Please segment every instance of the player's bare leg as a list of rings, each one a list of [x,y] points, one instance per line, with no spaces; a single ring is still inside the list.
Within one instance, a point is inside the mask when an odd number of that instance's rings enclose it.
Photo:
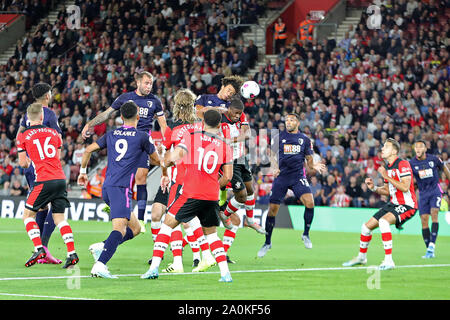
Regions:
[[[71,228],[67,221],[65,220],[64,213],[53,212],[53,219],[60,232],[64,242],[67,248],[67,256],[65,264],[64,263],[63,268],[67,268],[78,263],[79,259],[75,250],[73,233]]]
[[[159,202],[155,202],[152,206],[151,217],[151,225],[152,237],[153,241],[155,241],[160,229],[162,222],[162,218],[165,212],[167,207]]]
[[[360,241],[360,247],[358,256],[357,256],[352,259],[342,264],[347,267],[358,265],[365,265],[367,262],[367,253],[368,247],[372,238],[372,234],[373,230],[379,226],[378,220],[372,217],[368,222],[363,224],[361,228]]]
[[[265,242],[257,254],[257,257],[261,258],[265,256],[270,249],[272,248],[271,239],[273,230],[275,226],[275,219],[280,207],[280,204],[270,203],[269,206],[268,214],[266,218],[265,228],[266,232],[266,237]]]
[[[302,237],[302,241],[304,242],[305,248],[310,249],[312,248],[312,243],[309,236],[309,231],[314,215],[314,199],[312,193],[304,193],[300,198],[301,202],[303,203],[305,207],[304,218],[304,231]]]
[[[141,232],[145,234],[146,230],[144,221],[144,217],[147,203],[147,196],[148,198],[147,189],[147,177],[149,170],[148,168],[138,168],[136,172],[135,181],[137,188],[137,192],[138,214],[138,219],[141,226]]]

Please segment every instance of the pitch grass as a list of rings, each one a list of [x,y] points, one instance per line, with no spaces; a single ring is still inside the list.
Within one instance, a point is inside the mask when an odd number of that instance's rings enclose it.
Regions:
[[[393,254],[397,269],[377,273],[366,268],[342,269],[342,263],[357,254],[359,245],[359,234],[353,233],[314,232],[312,228],[311,237],[314,246],[312,250],[305,249],[301,239],[301,232],[290,229],[275,229],[273,236],[273,247],[264,259],[257,259],[256,255],[265,238],[251,229],[240,229],[229,254],[237,263],[230,266],[234,283],[219,283],[219,270],[217,266],[204,274],[191,274],[192,254],[189,247],[185,248],[184,269],[187,274],[177,275],[162,275],[156,280],[142,280],[138,277],[147,271],[153,244],[149,231],[121,245],[108,265],[111,273],[120,276],[117,280],[89,278],[93,260],[88,250],[90,244],[106,239],[111,229],[111,223],[97,222],[69,221],[74,233],[76,249],[80,258],[79,264],[73,270],[63,270],[60,265],[35,265],[27,269],[24,264],[31,254],[32,246],[20,219],[0,219],[0,299],[118,299],[197,300],[233,300],[237,299],[254,300],[329,299],[337,300],[372,299],[394,300],[399,299],[450,299],[449,285],[450,281],[450,237],[438,237],[436,258],[429,260],[422,259],[425,249],[421,236],[402,235],[393,230]],[[383,252],[380,233],[375,233],[369,248],[368,265],[378,266],[383,258]],[[50,250],[55,257],[64,259],[66,250],[57,228],[50,241]],[[160,271],[171,261],[171,254],[168,249]],[[416,267],[424,265],[445,265],[433,267]],[[223,235],[224,228],[219,228],[219,236]],[[262,272],[260,270],[278,270]],[[22,279],[34,277],[38,279]]]

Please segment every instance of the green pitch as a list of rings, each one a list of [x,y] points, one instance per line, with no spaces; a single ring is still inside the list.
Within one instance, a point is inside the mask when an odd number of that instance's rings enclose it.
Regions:
[[[342,300],[349,299],[450,299],[448,284],[450,280],[450,237],[438,237],[435,259],[427,260],[420,258],[426,252],[421,236],[403,235],[393,229],[393,254],[397,269],[379,272],[369,267],[379,265],[384,255],[380,234],[375,232],[368,253],[368,266],[361,268],[343,268],[341,263],[357,255],[359,244],[359,233],[315,232],[313,223],[311,235],[314,248],[308,251],[300,240],[301,232],[290,229],[274,229],[273,246],[265,258],[257,259],[256,254],[265,238],[250,229],[240,229],[228,255],[238,263],[230,265],[233,283],[219,283],[219,270],[217,266],[205,273],[191,274],[192,254],[188,245],[185,249],[184,260],[185,274],[161,274],[158,280],[142,280],[138,277],[148,270],[147,260],[151,257],[153,243],[149,231],[120,246],[108,265],[111,273],[120,276],[117,280],[91,278],[89,273],[94,262],[88,250],[90,244],[104,240],[110,232],[111,223],[70,221],[74,233],[76,249],[81,262],[72,270],[63,270],[60,265],[35,265],[27,269],[24,264],[31,254],[32,246],[21,220],[0,218],[0,299],[135,299],[180,300],[187,299],[224,300],[243,299],[247,300],[332,299]],[[63,260],[66,250],[57,228],[52,236],[49,247],[54,256]],[[167,250],[160,271],[171,261],[171,252]],[[223,235],[224,228],[219,228],[219,236]]]

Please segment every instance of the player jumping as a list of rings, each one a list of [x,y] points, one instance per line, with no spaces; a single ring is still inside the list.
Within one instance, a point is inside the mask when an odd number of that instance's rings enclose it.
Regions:
[[[188,223],[194,231],[200,244],[207,242],[219,266],[221,274],[220,282],[231,282],[232,280],[228,267],[225,251],[222,242],[217,235],[216,228],[219,224],[218,212],[219,208],[218,203],[219,188],[224,186],[231,180],[233,168],[232,159],[232,151],[218,134],[220,129],[221,115],[217,110],[209,110],[204,113],[204,131],[196,131],[184,138],[177,146],[174,151],[166,153],[164,161],[165,165],[172,164],[182,159],[186,166],[186,170],[182,193],[178,194],[170,205],[164,222],[158,235],[154,246],[152,262],[149,270],[140,277],[146,279],[158,279],[158,270],[164,252],[168,245],[172,230],[182,222]],[[202,260],[197,270],[202,271],[213,265],[213,261]],[[223,163],[223,176],[218,179],[218,170]],[[203,236],[202,225],[204,232]]]
[[[292,190],[296,198],[301,200],[305,206],[304,219],[305,224],[302,239],[306,248],[312,248],[312,244],[308,234],[310,229],[314,214],[314,199],[305,174],[304,167],[305,159],[309,169],[314,170],[320,173],[325,169],[325,165],[319,162],[313,162],[313,145],[309,138],[304,134],[299,131],[299,117],[295,114],[287,114],[285,122],[285,126],[286,130],[279,133],[279,135],[272,137],[271,166],[275,178],[272,185],[269,203],[269,210],[266,220],[265,228],[267,232],[265,243],[258,252],[257,256],[261,258],[265,256],[268,251],[272,248],[271,239],[272,234],[275,224],[275,218],[279,210],[281,202],[284,198],[288,189]]]
[[[152,129],[154,116],[156,116],[163,135],[167,125],[160,99],[152,93],[153,77],[151,73],[144,71],[136,75],[137,90],[121,94],[112,104],[108,109],[98,115],[86,124],[82,131],[82,135],[85,140],[90,135],[90,131],[97,125],[104,123],[109,117],[111,113],[117,110],[126,102],[130,100],[134,101],[139,106],[139,121],[137,125],[137,130],[142,131],[150,135]],[[147,177],[150,167],[149,159],[144,152],[142,156],[135,178],[137,188],[138,218],[142,228],[142,232],[145,232],[144,222],[144,218],[147,202],[148,193],[147,192]]]
[[[416,181],[419,192],[419,213],[421,218],[422,228],[422,235],[427,248],[426,253],[422,258],[435,258],[435,245],[439,228],[438,215],[441,203],[442,195],[442,190],[439,184],[439,170],[443,170],[448,179],[450,179],[450,171],[446,165],[441,159],[436,156],[427,153],[426,141],[422,140],[415,141],[414,149],[417,156],[409,161],[414,176]],[[430,234],[429,224],[430,212],[432,222]]]
[[[230,248],[236,236],[240,220],[236,213],[239,208],[245,207],[246,213],[245,217],[246,221],[246,225],[254,229],[259,233],[266,234],[266,231],[254,221],[253,212],[255,206],[255,202],[253,186],[253,179],[244,150],[245,150],[244,141],[250,137],[250,131],[247,119],[243,112],[244,106],[240,99],[233,99],[230,103],[227,112],[222,114],[222,131],[227,140],[230,140],[230,145],[233,150],[233,176],[231,181],[231,185],[234,195],[226,205],[226,203],[221,206],[220,216],[226,228],[223,239],[226,251]],[[227,256],[228,262],[233,264],[233,261]],[[235,217],[231,223],[231,216]]]
[[[412,175],[411,167],[408,161],[400,159],[398,155],[400,148],[399,142],[392,138],[387,138],[382,148],[382,158],[387,161],[387,165],[378,167],[378,171],[384,180],[384,187],[379,187],[375,186],[372,178],[366,178],[365,183],[370,190],[380,195],[390,196],[390,202],[377,211],[369,221],[362,225],[360,240],[360,250],[358,256],[342,264],[345,266],[363,265],[367,263],[367,258],[366,258],[368,246],[372,238],[372,231],[379,226],[385,253],[385,257],[379,268],[381,270],[387,270],[395,268],[395,264],[392,258],[392,235],[390,225],[394,224],[398,229],[402,229],[402,225],[407,221],[413,217],[417,209],[417,204]]]

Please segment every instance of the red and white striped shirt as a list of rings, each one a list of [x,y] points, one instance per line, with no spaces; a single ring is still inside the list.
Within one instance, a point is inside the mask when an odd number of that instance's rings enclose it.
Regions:
[[[393,204],[398,205],[407,205],[411,207],[416,209],[418,208],[417,201],[414,188],[414,183],[412,177],[412,170],[410,165],[408,161],[397,158],[392,164],[388,164],[386,168],[388,176],[395,180],[400,182],[403,177],[411,176],[411,180],[409,189],[407,192],[403,192],[397,189],[394,185],[390,183],[386,180],[384,182],[389,184],[390,200]]]

